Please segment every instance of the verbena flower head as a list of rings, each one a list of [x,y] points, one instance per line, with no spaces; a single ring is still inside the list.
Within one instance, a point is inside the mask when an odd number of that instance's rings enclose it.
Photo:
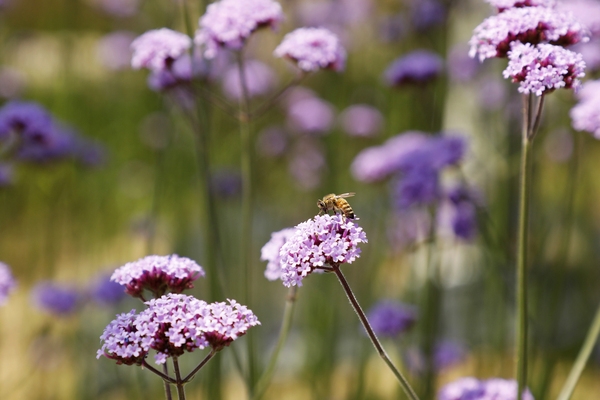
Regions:
[[[339,118],[342,128],[349,136],[364,137],[369,137],[377,135],[381,130],[384,120],[383,116],[377,108],[364,104],[355,104],[345,109],[341,114]]]
[[[555,7],[556,1],[554,0],[484,0],[494,7],[500,12],[511,8],[532,7],[540,6],[543,7]]]
[[[525,94],[534,93],[538,96],[548,93],[560,88],[577,89],[580,85],[579,79],[584,76],[585,64],[582,55],[558,46],[547,44],[541,44],[534,46],[529,43],[514,42],[508,54],[509,62],[507,67],[503,72],[503,76],[519,83],[518,91]]]
[[[446,17],[446,10],[443,4],[442,4],[437,0],[419,0],[411,2],[410,19],[414,28],[418,32],[423,32],[430,28],[434,27],[443,23]]]
[[[416,50],[397,59],[387,68],[384,74],[387,84],[391,86],[401,86],[407,84],[421,84],[426,83],[434,79],[441,74],[443,67],[443,59],[437,54],[427,50]]]
[[[408,330],[413,326],[417,319],[417,313],[415,307],[396,301],[385,300],[378,303],[367,312],[367,317],[371,324],[376,334],[383,337],[394,337]]]
[[[137,316],[135,309],[127,313],[122,313],[105,328],[100,338],[103,343],[101,347],[97,352],[97,360],[102,356],[115,360],[119,364],[131,365],[136,364],[140,365],[145,358],[150,347],[150,340],[141,332],[139,332],[135,324]]]
[[[45,108],[34,102],[10,101],[3,106],[0,110],[0,141],[12,132],[16,132],[26,138],[35,139],[47,135],[52,128],[53,123],[51,114]]]
[[[136,38],[131,44],[131,48],[133,52],[131,63],[132,68],[137,69],[146,68],[153,71],[159,71],[170,67],[173,61],[185,54],[192,45],[192,40],[185,34],[166,28],[151,30]]]
[[[271,233],[271,238],[261,249],[261,260],[269,262],[264,273],[267,279],[273,281],[281,278],[282,271],[281,266],[281,259],[280,252],[281,248],[287,241],[291,237],[295,234],[296,230],[295,228],[285,228],[283,230]]]
[[[367,237],[363,230],[351,220],[338,214],[334,215],[319,215],[296,226],[296,232],[282,247],[280,251],[282,273],[281,278],[285,286],[290,287],[295,285],[302,286],[302,280],[318,267],[338,265],[345,263],[352,263],[360,254],[361,250],[357,244],[367,242]]]
[[[208,5],[206,12],[199,20],[199,26],[194,39],[195,44],[205,48],[205,57],[212,58],[216,56],[219,48],[223,48],[231,50],[239,50],[254,31],[262,27],[276,28],[283,19],[283,13],[280,4],[272,0],[221,0]]]
[[[518,386],[516,380],[506,380],[498,378],[494,378],[483,381],[470,377],[461,378],[442,387],[438,394],[438,400],[516,400],[517,396]],[[523,393],[522,400],[534,400],[533,396],[527,388]]]
[[[579,131],[585,131],[589,132],[598,139],[600,139],[600,81],[596,80],[586,82],[578,93],[579,102],[571,109],[570,113],[573,128]]]
[[[582,25],[575,21],[571,13],[565,12],[558,12],[554,9],[546,7],[526,7],[524,8],[512,8],[484,20],[480,25],[475,28],[474,33],[469,42],[471,47],[469,53],[471,57],[479,56],[480,61],[490,58],[507,56],[513,42],[532,43],[530,44],[548,43],[563,46],[571,45],[589,39],[585,30]]]
[[[66,316],[75,312],[80,304],[81,297],[78,291],[70,287],[56,284],[52,282],[43,282],[36,285],[32,290],[31,294],[33,303],[41,310],[59,316]]]
[[[0,306],[4,305],[9,295],[16,286],[16,282],[13,276],[9,267],[4,263],[0,262]]]
[[[204,270],[193,260],[173,254],[168,256],[148,256],[133,262],[128,263],[117,269],[112,275],[110,279],[124,286],[128,294],[134,297],[143,298],[143,291],[148,290],[156,297],[160,297],[168,291],[175,293],[180,293],[185,290],[193,287],[193,281],[205,275]]]
[[[329,132],[333,125],[334,119],[334,109],[330,102],[315,97],[311,97],[294,102],[288,107],[287,114],[288,124],[292,130],[303,133],[314,134],[325,134]]]
[[[102,306],[105,306],[115,304],[121,301],[126,295],[124,288],[118,283],[111,280],[109,275],[103,274],[95,278],[89,288],[91,299],[96,303]]]
[[[341,71],[345,68],[346,52],[337,36],[330,31],[324,28],[299,28],[287,34],[279,45],[274,51],[275,57],[281,57],[286,58],[296,63],[299,69],[305,72],[312,72],[321,69],[331,69],[335,71]]]

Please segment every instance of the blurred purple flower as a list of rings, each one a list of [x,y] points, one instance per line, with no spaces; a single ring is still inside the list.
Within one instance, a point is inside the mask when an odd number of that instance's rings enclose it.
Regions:
[[[449,52],[447,64],[448,74],[451,79],[456,82],[467,82],[472,80],[480,69],[480,63],[475,59],[468,56],[468,47],[461,45],[455,45]]]
[[[280,4],[272,0],[219,0],[209,5],[205,14],[199,19],[199,28],[196,32],[194,40],[195,44],[205,48],[204,54],[206,58],[214,58],[220,48],[232,50],[239,50],[254,31],[262,27],[276,28],[283,19],[283,13]]]
[[[325,28],[299,28],[287,34],[279,45],[274,51],[274,56],[286,58],[296,63],[299,69],[305,72],[310,72],[322,69],[331,69],[338,72],[343,70],[345,66],[346,56],[346,51],[342,46],[337,36]]]
[[[490,58],[507,56],[513,42],[529,43],[535,45],[544,42],[561,46],[565,46],[588,40],[587,33],[580,23],[575,21],[571,13],[559,12],[552,8],[540,7],[527,7],[525,8],[511,8],[501,13],[487,18],[480,25],[475,28],[473,35],[469,42],[471,47],[469,54],[472,57],[478,56],[480,61]]]
[[[52,128],[52,118],[49,112],[37,103],[33,102],[11,101],[3,106],[0,110],[0,140],[8,136],[13,131],[21,135],[26,138],[34,140],[48,134]]]
[[[373,329],[377,335],[384,337],[394,337],[410,329],[415,323],[417,319],[417,312],[415,307],[397,301],[387,300],[379,302],[368,311],[367,317]]]
[[[315,189],[320,184],[322,171],[326,168],[326,160],[323,151],[315,141],[306,138],[306,140],[301,140],[293,147],[292,154],[288,167],[289,171],[293,178],[294,183],[302,189],[307,190]]]
[[[211,190],[217,199],[229,199],[238,197],[240,195],[242,187],[242,181],[239,171],[223,168],[215,171],[211,174],[210,185]]]
[[[575,19],[589,31],[594,38],[600,36],[600,3],[596,0],[568,0],[570,1],[558,2],[556,8],[558,12],[572,13]]]
[[[351,263],[359,257],[361,250],[357,244],[367,242],[367,237],[363,230],[351,220],[338,214],[334,215],[318,215],[296,226],[296,232],[282,247],[280,251],[282,273],[281,278],[285,287],[302,286],[302,280],[314,271],[320,267]]]
[[[261,249],[261,260],[268,262],[264,274],[267,279],[272,281],[280,279],[282,275],[280,249],[287,241],[291,237],[295,234],[296,230],[295,228],[285,228],[285,229],[272,233],[270,239]]]
[[[192,46],[192,40],[185,34],[166,28],[162,28],[148,31],[136,38],[131,44],[131,48],[133,52],[131,63],[132,68],[137,69],[147,68],[152,71],[157,72],[166,69],[170,69],[171,64],[177,59],[187,53],[188,49]]]
[[[570,114],[573,128],[579,131],[586,131],[592,134],[595,138],[600,139],[600,80],[595,80],[593,81],[588,81],[582,86],[581,90],[577,93],[578,103],[571,109]]]
[[[418,32],[422,32],[441,24],[445,21],[446,15],[446,9],[439,1],[433,0],[416,0],[411,3],[410,18],[414,28]]]
[[[318,1],[300,2],[295,7],[296,14],[301,26],[320,27],[328,25],[333,25],[340,26],[356,24],[368,19],[372,12],[373,5],[371,0],[337,0],[335,1],[322,0]]]
[[[324,134],[329,132],[333,125],[334,119],[334,109],[331,103],[315,97],[300,100],[290,105],[288,109],[287,116],[289,126],[294,130],[298,132],[312,134]]]
[[[352,136],[369,137],[377,135],[381,131],[384,120],[382,113],[377,108],[364,104],[355,104],[347,108],[341,113],[339,117],[342,128],[348,135]]]
[[[72,288],[67,286],[57,284],[49,281],[45,281],[36,285],[32,290],[31,294],[34,305],[43,311],[60,316],[65,316],[74,313],[78,308],[81,298],[79,292]]]
[[[268,93],[273,87],[275,83],[275,72],[267,65],[259,61],[253,60],[246,60],[244,63],[244,73],[249,97],[259,96]],[[240,83],[240,75],[238,65],[232,65],[223,73],[223,90],[227,97],[231,99],[240,99],[242,96],[242,87]]]
[[[518,386],[516,380],[506,380],[498,378],[494,378],[483,381],[470,377],[462,378],[445,385],[441,388],[438,394],[438,400],[516,400],[517,396]],[[523,393],[522,400],[534,400],[533,396],[527,388]]]
[[[590,71],[594,72],[600,70],[600,39],[596,38],[588,42],[584,43],[579,43],[573,46],[572,49],[575,52],[580,53],[586,66],[586,71]]]
[[[394,198],[396,202],[396,208],[400,210],[404,210],[416,205],[427,205],[436,201],[440,197],[439,176],[438,171],[428,166],[424,166],[418,168],[410,169],[400,178],[396,182],[394,192]]]
[[[271,126],[262,130],[259,134],[257,140],[257,150],[262,156],[273,158],[282,156],[285,152],[288,146],[288,139],[284,130],[277,126]]]
[[[204,270],[193,260],[173,254],[169,256],[159,256],[155,255],[145,257],[133,262],[128,263],[118,269],[117,268],[110,278],[126,288],[126,293],[134,297],[138,297],[144,299],[143,294],[144,290],[149,290],[155,297],[159,297],[163,295],[168,291],[175,293],[180,293],[187,289],[193,288],[193,281],[205,275]]]
[[[110,279],[110,274],[102,274],[93,279],[89,289],[91,299],[97,304],[101,306],[109,306],[117,303],[125,298],[126,294],[123,286],[115,282]]]
[[[519,83],[518,91],[525,94],[534,93],[539,96],[545,93],[549,93],[559,88],[576,89],[580,86],[579,78],[584,77],[585,63],[581,55],[561,47],[549,44],[539,44],[535,47],[529,43],[514,42],[508,54],[509,62],[507,68],[502,72],[505,79],[511,78],[512,82]]]
[[[16,282],[9,267],[4,263],[0,261],[0,306],[5,304],[10,294],[16,286]]]
[[[464,346],[452,341],[440,341],[434,346],[433,353],[433,367],[435,371],[440,371],[463,361],[466,357],[466,351]],[[417,348],[411,348],[406,353],[405,361],[408,369],[415,374],[422,374],[425,370],[425,357],[422,351]]]
[[[26,79],[24,75],[18,70],[8,67],[0,67],[0,97],[7,99],[17,98],[23,91],[26,85]]]
[[[477,207],[476,209],[477,200],[468,188],[462,185],[454,187],[447,191],[446,195],[451,206],[450,224],[454,235],[461,239],[468,240],[473,239],[477,231]]]
[[[399,40],[407,34],[408,28],[408,23],[404,14],[395,14],[381,17],[377,24],[378,28],[378,35],[381,41],[387,43],[394,42]]]
[[[125,31],[116,31],[108,34],[99,39],[96,49],[97,57],[102,64],[109,69],[114,70],[120,70],[130,68],[132,53],[131,45],[135,38],[135,34],[133,32]]]
[[[14,177],[14,169],[12,164],[2,163],[0,163],[0,188],[9,186],[13,183]]]
[[[436,78],[442,73],[443,65],[443,59],[437,54],[427,50],[416,50],[394,60],[384,73],[386,83],[391,86],[401,86],[407,84],[424,84]]]

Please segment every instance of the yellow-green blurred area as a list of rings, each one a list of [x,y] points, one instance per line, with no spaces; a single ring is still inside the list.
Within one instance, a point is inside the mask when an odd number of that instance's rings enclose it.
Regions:
[[[269,94],[251,99],[251,109],[261,104],[293,78],[295,71],[289,62],[271,55],[284,34],[304,24],[311,12],[322,18],[315,4],[330,4],[340,13],[354,5],[355,19],[331,22],[349,52],[345,72],[320,71],[309,76],[301,84],[332,105],[336,119],[327,134],[309,139],[324,158],[324,167],[311,171],[307,184],[294,175],[303,138],[286,124],[285,97],[252,123],[253,204],[252,237],[241,237],[242,204],[239,189],[241,146],[238,120],[209,104],[210,168],[216,185],[220,177],[229,177],[234,186],[215,196],[222,250],[223,298],[216,299],[209,278],[199,279],[189,294],[208,300],[242,299],[245,278],[240,269],[242,241],[252,243],[251,308],[263,324],[249,330],[256,345],[259,373],[266,365],[279,333],[287,291],[280,281],[266,281],[260,251],[272,233],[307,220],[319,212],[315,201],[329,193],[356,192],[349,200],[369,239],[359,260],[342,268],[365,311],[384,298],[419,305],[428,275],[427,262],[434,259],[440,307],[435,337],[460,343],[465,354],[438,374],[436,388],[461,377],[514,379],[515,261],[521,100],[514,85],[500,79],[506,60],[487,60],[472,80],[455,81],[446,73],[430,84],[389,88],[382,77],[390,62],[415,49],[429,49],[441,55],[449,68],[451,50],[465,50],[473,28],[492,12],[482,0],[436,1],[445,11],[442,20],[424,30],[416,30],[412,13],[421,0],[323,0],[316,1],[281,0],[287,18],[277,31],[261,30],[252,36],[244,53],[272,67],[277,81]],[[109,48],[101,47],[106,34],[123,30],[134,36],[162,27],[193,32],[207,4],[189,0],[0,0],[0,70],[9,69],[18,76],[10,97],[39,103],[82,135],[103,144],[107,156],[100,165],[88,168],[72,161],[16,165],[13,185],[0,188],[0,260],[10,266],[18,285],[0,310],[0,400],[45,399],[164,399],[161,379],[141,367],[120,365],[104,357],[96,360],[100,334],[116,314],[144,306],[132,298],[110,307],[87,303],[70,316],[53,316],[33,305],[30,290],[39,282],[49,280],[85,290],[98,275],[150,254],[179,254],[206,265],[206,219],[194,134],[184,112],[172,98],[147,88],[147,71],[108,67]],[[530,344],[529,386],[537,400],[556,398],[584,339],[599,301],[600,181],[597,176],[600,145],[590,134],[572,131],[568,112],[575,102],[571,91],[550,94],[534,148],[530,232]],[[264,399],[367,400],[404,399],[400,386],[375,352],[333,274],[313,274],[300,289],[291,331]],[[408,130],[455,132],[468,140],[468,151],[460,167],[444,173],[443,180],[465,181],[481,195],[476,238],[466,242],[444,235],[434,242],[399,244],[392,237],[406,222],[393,212],[392,184],[358,182],[349,169],[358,152]],[[222,399],[247,399],[244,376],[234,364],[233,347],[244,364],[248,337],[242,337],[219,353]],[[377,108],[385,118],[377,136],[355,138],[345,133],[337,119],[348,106],[365,103]],[[423,378],[409,368],[405,355],[421,342],[420,321],[426,317],[421,310],[415,328],[397,338],[383,340],[384,347],[417,389]],[[596,347],[572,399],[593,400],[600,398],[600,352]],[[287,148],[274,158],[261,151],[261,131],[275,125],[286,133]],[[206,368],[187,387],[187,399],[213,400],[208,393],[215,393]],[[201,350],[181,357],[182,368],[188,372],[205,356]],[[124,17],[106,11],[107,6],[132,5],[134,11]],[[505,91],[494,107],[483,106],[494,94],[490,82]],[[224,98],[221,80],[215,79],[204,87]]]

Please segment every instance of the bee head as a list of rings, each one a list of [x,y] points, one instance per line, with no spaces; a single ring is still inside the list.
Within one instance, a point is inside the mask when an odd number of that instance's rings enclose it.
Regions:
[[[324,201],[320,199],[317,201],[317,205],[321,211],[325,212],[327,211],[327,207]]]

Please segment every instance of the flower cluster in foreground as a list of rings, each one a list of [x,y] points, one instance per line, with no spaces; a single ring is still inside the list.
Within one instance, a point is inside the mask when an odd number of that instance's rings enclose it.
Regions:
[[[268,262],[264,273],[266,278],[273,281],[281,278],[281,259],[280,252],[281,248],[296,232],[295,228],[285,228],[283,230],[271,233],[271,238],[261,249],[261,260]]]
[[[147,290],[153,293],[154,297],[160,297],[169,291],[175,293],[180,293],[185,290],[193,287],[193,281],[205,275],[204,270],[193,260],[173,254],[168,256],[148,256],[133,262],[128,263],[117,269],[112,275],[110,279],[124,286],[128,294],[134,297],[138,297],[143,299],[143,291]]]
[[[363,230],[351,220],[337,214],[332,216],[328,215],[317,216],[296,226],[296,231],[281,248],[280,252],[281,278],[285,286],[290,287],[295,285],[302,286],[302,280],[316,269],[346,263],[351,263],[359,256],[361,251],[357,244],[367,242],[367,237]]]
[[[141,364],[151,349],[156,351],[155,360],[156,364],[164,364],[169,357],[177,357],[187,352],[210,347],[215,351],[219,351],[247,332],[248,328],[261,324],[251,310],[235,301],[208,303],[190,296],[179,294],[169,294],[144,303],[149,307],[137,315],[135,309],[125,314],[121,314],[106,327],[100,338],[103,343],[97,354],[97,358],[104,356],[125,365]]]
[[[475,378],[469,377],[467,378],[462,378],[446,385],[438,392],[438,400],[487,400],[491,399],[496,400],[517,400],[517,382],[513,380],[507,380],[496,378],[481,381]],[[529,390],[524,390],[522,400],[535,400]]]

